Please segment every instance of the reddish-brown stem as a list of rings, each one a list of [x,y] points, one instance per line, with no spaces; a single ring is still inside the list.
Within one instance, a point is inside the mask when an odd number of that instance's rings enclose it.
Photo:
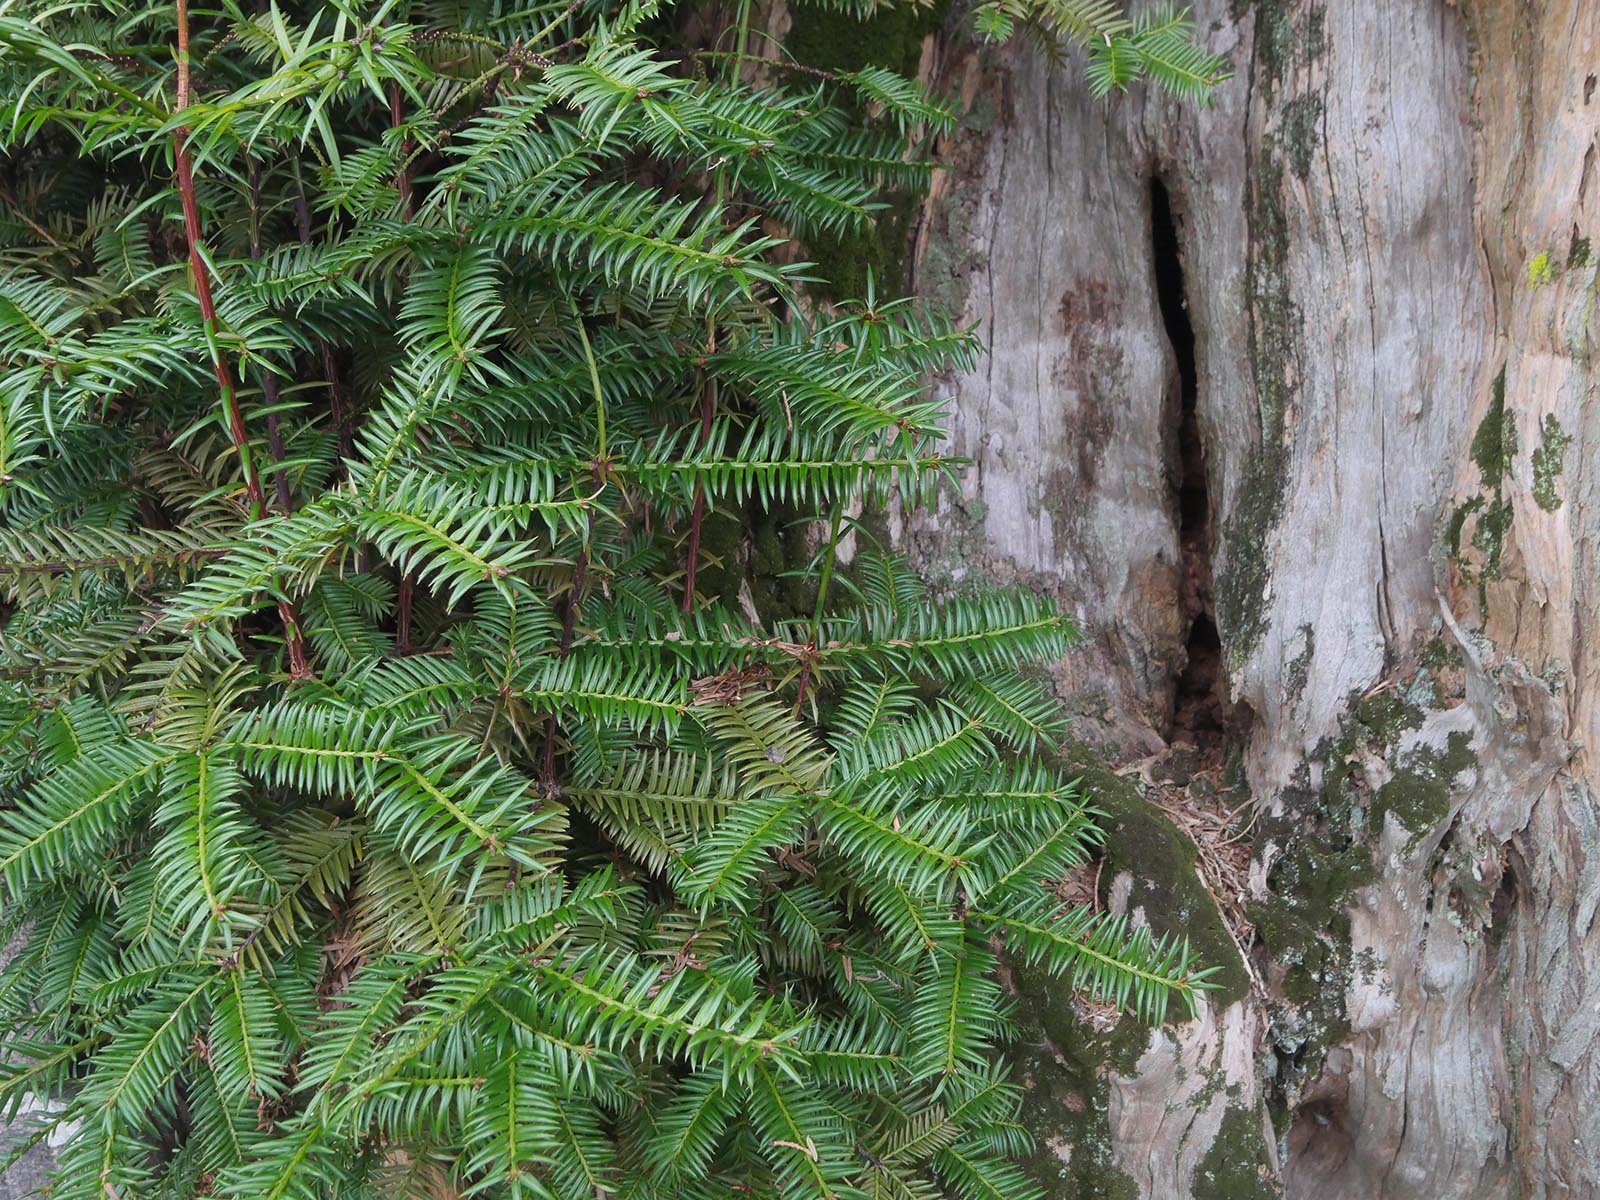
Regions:
[[[807,658],[802,664],[801,671],[798,681],[797,698],[793,714],[798,718],[803,711],[812,670],[811,660]]]
[[[706,499],[703,483],[697,482],[695,492],[687,554],[684,595],[682,605],[683,612],[687,614],[693,612]],[[716,382],[709,374],[703,385],[700,400],[700,445],[704,445],[709,439],[714,414]],[[708,334],[706,350],[708,356],[715,351],[715,326]]]
[[[412,650],[411,638],[415,584],[414,577],[408,572],[402,576],[398,589],[396,616],[396,640],[395,651],[397,655],[404,656],[410,654]]]
[[[409,218],[412,211],[412,198],[410,172],[407,164],[413,148],[410,138],[402,139],[400,151],[402,164],[396,176],[396,186],[401,201],[403,214]],[[391,123],[391,127],[396,128],[403,124],[403,114],[401,93],[398,83],[391,81],[388,91]]]
[[[569,651],[573,638],[588,566],[588,550],[587,544],[579,550],[575,563],[572,584],[563,606],[562,634],[557,657],[564,660]],[[556,720],[553,714],[546,718],[545,733],[543,779],[547,789],[553,788],[555,777],[554,763],[555,751]],[[593,519],[592,513],[589,518],[589,526],[592,533]]]
[[[588,562],[588,551],[586,546],[581,548],[576,559],[571,590],[567,598],[563,619],[562,635],[560,645],[560,655],[564,658],[569,651],[574,634],[575,623],[581,604],[581,597],[585,585]]]
[[[282,464],[286,454],[285,446],[277,413],[271,410],[267,417],[267,432],[269,451],[275,464]],[[276,466],[273,473],[275,496],[280,508],[288,512],[292,507],[292,497],[286,473],[281,466]],[[275,409],[280,399],[275,378],[271,374],[263,372],[261,382],[263,397],[269,407]]]
[[[410,654],[411,648],[412,607],[415,588],[415,578],[409,571],[401,578],[397,606],[397,633],[396,652],[402,655]],[[401,144],[401,166],[395,179],[404,219],[412,216],[412,189],[410,173],[407,163],[413,147],[410,138],[404,138]],[[391,81],[388,91],[391,127],[398,128],[403,124],[404,116],[401,91],[398,84]]]
[[[282,463],[285,457],[285,448],[277,409],[279,396],[276,378],[264,367],[261,372],[262,393],[268,407],[267,419],[268,446],[274,464]],[[258,169],[252,164],[249,173],[249,183],[252,205],[252,227],[250,251],[253,260],[259,261],[262,253],[260,238],[260,179]],[[275,495],[280,507],[286,512],[292,507],[292,496],[285,471],[278,465],[274,471]]]
[[[248,433],[237,400],[237,391],[228,359],[214,344],[217,327],[216,310],[206,261],[191,160],[188,150],[189,128],[180,126],[173,134],[175,171],[179,190],[190,264],[202,319],[212,347],[212,359],[229,437],[239,457],[252,517],[258,521],[265,512],[265,497],[250,449]],[[304,640],[292,602],[280,598],[276,604],[284,629],[292,678],[310,678]],[[176,109],[179,113],[188,107],[190,92],[190,56],[187,0],[177,0],[178,52]]]
[[[705,498],[703,487],[697,484],[691,519],[691,526],[688,544],[684,594],[682,604],[682,611],[687,614],[693,612],[697,581],[697,568],[700,551],[705,505]]]
[[[354,457],[353,434],[332,350],[325,340],[318,338],[316,342],[329,393],[329,411],[334,427],[341,458],[347,460]],[[295,179],[295,208],[297,235],[302,246],[310,245],[311,238],[311,225],[309,207],[296,163],[294,171]]]

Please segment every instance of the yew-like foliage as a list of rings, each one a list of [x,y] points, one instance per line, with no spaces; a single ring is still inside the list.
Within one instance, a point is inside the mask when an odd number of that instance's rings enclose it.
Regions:
[[[0,886],[9,959],[0,974],[0,1106],[44,1103],[43,1133],[70,1130],[54,1197],[637,1197],[1023,1197],[1036,1194],[1009,1160],[1026,1142],[998,1046],[1008,1026],[996,955],[1038,965],[1153,1022],[1204,986],[1185,946],[1057,901],[1048,885],[1090,854],[1095,826],[1053,758],[1063,716],[1034,666],[1062,655],[1072,630],[1050,601],[1022,590],[931,596],[901,560],[861,547],[847,573],[836,561],[852,513],[926,501],[952,470],[928,373],[974,355],[970,334],[904,301],[869,297],[818,316],[783,243],[869,223],[878,191],[924,183],[923,140],[952,118],[915,83],[874,68],[841,75],[791,69],[749,30],[749,8],[692,22],[654,2],[243,4],[212,7],[70,3],[0,6],[0,583]],[[808,608],[768,612],[739,599],[740,549],[710,549],[707,526],[812,518]]]

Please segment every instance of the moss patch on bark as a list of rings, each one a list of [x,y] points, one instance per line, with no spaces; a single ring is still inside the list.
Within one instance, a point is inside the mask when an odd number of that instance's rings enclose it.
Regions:
[[[1413,835],[1413,844],[1448,815],[1453,781],[1460,774],[1476,765],[1477,759],[1471,748],[1471,737],[1461,730],[1449,734],[1444,751],[1424,745],[1402,759],[1390,780],[1381,786],[1373,800],[1371,818],[1373,829],[1381,829],[1386,816],[1392,813],[1403,827]]]
[[[1230,1105],[1224,1114],[1218,1134],[1199,1165],[1192,1187],[1193,1200],[1275,1200],[1281,1193],[1272,1179],[1270,1158],[1260,1114],[1252,1109]]]
[[[1519,445],[1514,416],[1506,407],[1506,368],[1503,364],[1493,381],[1489,408],[1475,431],[1470,446],[1470,456],[1480,472],[1482,490],[1456,506],[1446,527],[1445,546],[1465,578],[1478,584],[1480,609],[1487,604],[1487,583],[1501,578],[1503,547],[1513,519],[1514,506],[1505,493],[1504,479],[1511,473]],[[1463,541],[1470,521],[1472,534],[1465,544],[1478,553],[1475,557],[1467,555]]]
[[[1016,979],[1020,995],[1017,1018],[1021,1035],[1008,1052],[1024,1094],[1018,1121],[1035,1137],[1035,1150],[1021,1161],[1023,1168],[1049,1200],[1139,1200],[1135,1182],[1115,1165],[1108,1117],[1110,1084],[1106,1071],[1115,1062],[1126,1073],[1137,1060],[1147,1030],[1126,1019],[1111,1033],[1099,1032],[1077,1016],[1077,1000],[1063,984],[1033,972],[1020,972]]]
[[[1223,526],[1216,589],[1217,622],[1231,666],[1239,667],[1254,649],[1266,627],[1265,605],[1270,569],[1268,558],[1269,536],[1281,514],[1287,479],[1286,410],[1295,385],[1302,316],[1291,295],[1287,271],[1289,247],[1288,222],[1283,206],[1283,167],[1270,144],[1262,145],[1248,212],[1250,243],[1246,272],[1246,293],[1251,314],[1248,351],[1260,422],[1260,441],[1247,459],[1237,496]]]
[[[1114,1164],[1108,1114],[1111,1074],[1132,1075],[1151,1038],[1151,1028],[1125,1015],[1111,1030],[1098,1029],[1080,1017],[1082,1004],[1067,985],[1035,971],[1017,971],[1019,1037],[1009,1052],[1025,1094],[1020,1120],[1036,1139],[1037,1149],[1023,1161],[1026,1170],[1050,1200],[1137,1200],[1134,1181]],[[1093,751],[1074,743],[1065,753],[1068,770],[1080,777],[1087,801],[1101,812],[1105,837],[1103,887],[1125,870],[1134,878],[1129,906],[1142,909],[1154,932],[1187,935],[1203,964],[1221,967],[1208,1002],[1222,1007],[1248,994],[1248,975],[1215,904],[1195,873],[1195,848],[1159,810],[1143,798],[1136,783],[1113,773]],[[1218,1088],[1203,1094],[1202,1106],[1221,1096],[1220,1079]]]
[[[1187,937],[1202,965],[1217,968],[1208,1002],[1221,1009],[1249,994],[1249,975],[1214,900],[1197,875],[1195,845],[1156,807],[1142,797],[1136,784],[1096,764],[1081,770],[1082,785],[1090,804],[1105,814],[1100,823],[1105,832],[1103,885],[1106,889],[1125,871],[1133,880],[1128,902],[1130,911],[1141,908],[1154,933]]]
[[[1574,438],[1564,431],[1554,414],[1547,414],[1542,425],[1542,443],[1532,453],[1533,484],[1532,495],[1539,507],[1546,512],[1554,512],[1560,508],[1562,501],[1558,489],[1558,480],[1564,469],[1564,459],[1567,448]]]
[[[925,38],[943,28],[949,9],[948,0],[939,0],[926,7],[911,5],[886,7],[864,20],[817,6],[797,5],[792,11],[793,24],[784,45],[799,63],[829,71],[852,71],[876,65],[915,78]],[[897,295],[905,283],[910,245],[924,194],[899,190],[880,197],[885,206],[867,228],[814,237],[806,244],[806,253],[822,282],[813,289],[831,300],[864,296],[870,275],[880,289]]]

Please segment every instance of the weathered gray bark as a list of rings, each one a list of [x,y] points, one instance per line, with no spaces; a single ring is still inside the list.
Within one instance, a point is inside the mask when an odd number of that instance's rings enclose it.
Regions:
[[[918,289],[982,322],[989,354],[973,376],[953,381],[957,450],[975,461],[963,494],[902,538],[934,569],[1021,577],[1063,595],[1082,618],[1085,643],[1060,670],[1083,734],[1117,764],[1165,753],[1172,728],[1197,608],[1220,627],[1224,707],[1256,812],[1246,910],[1257,928],[1251,993],[1190,1026],[1157,1034],[1138,1063],[1103,1070],[1113,1195],[1247,1195],[1281,1184],[1290,1197],[1600,1196],[1600,931],[1592,923],[1600,895],[1600,804],[1597,528],[1594,314],[1600,7],[1588,0],[1396,0],[1379,6],[1350,0],[1199,0],[1206,38],[1238,71],[1205,111],[1146,95],[1094,104],[1071,72],[1053,74],[1029,52],[946,48],[940,69],[972,107],[926,217],[916,259]],[[1195,345],[1197,430],[1182,432],[1177,363],[1157,297],[1149,179],[1171,194]],[[1202,452],[1211,520],[1185,538],[1177,494],[1184,453]],[[1061,1164],[1091,1149],[1040,1128]],[[1232,1165],[1266,1133],[1246,1174]],[[1061,1196],[1087,1186],[1063,1171]]]

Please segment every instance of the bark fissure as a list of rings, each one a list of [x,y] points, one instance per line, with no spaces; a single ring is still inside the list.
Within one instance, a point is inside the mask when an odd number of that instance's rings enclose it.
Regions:
[[[1221,644],[1212,601],[1210,549],[1211,504],[1198,411],[1199,387],[1195,330],[1189,312],[1179,231],[1169,192],[1158,176],[1150,179],[1151,243],[1158,305],[1164,330],[1175,359],[1177,395],[1169,407],[1175,427],[1175,445],[1171,484],[1181,560],[1180,616],[1186,631],[1183,664],[1175,675],[1170,738],[1212,743],[1225,733],[1218,687],[1221,673]]]

